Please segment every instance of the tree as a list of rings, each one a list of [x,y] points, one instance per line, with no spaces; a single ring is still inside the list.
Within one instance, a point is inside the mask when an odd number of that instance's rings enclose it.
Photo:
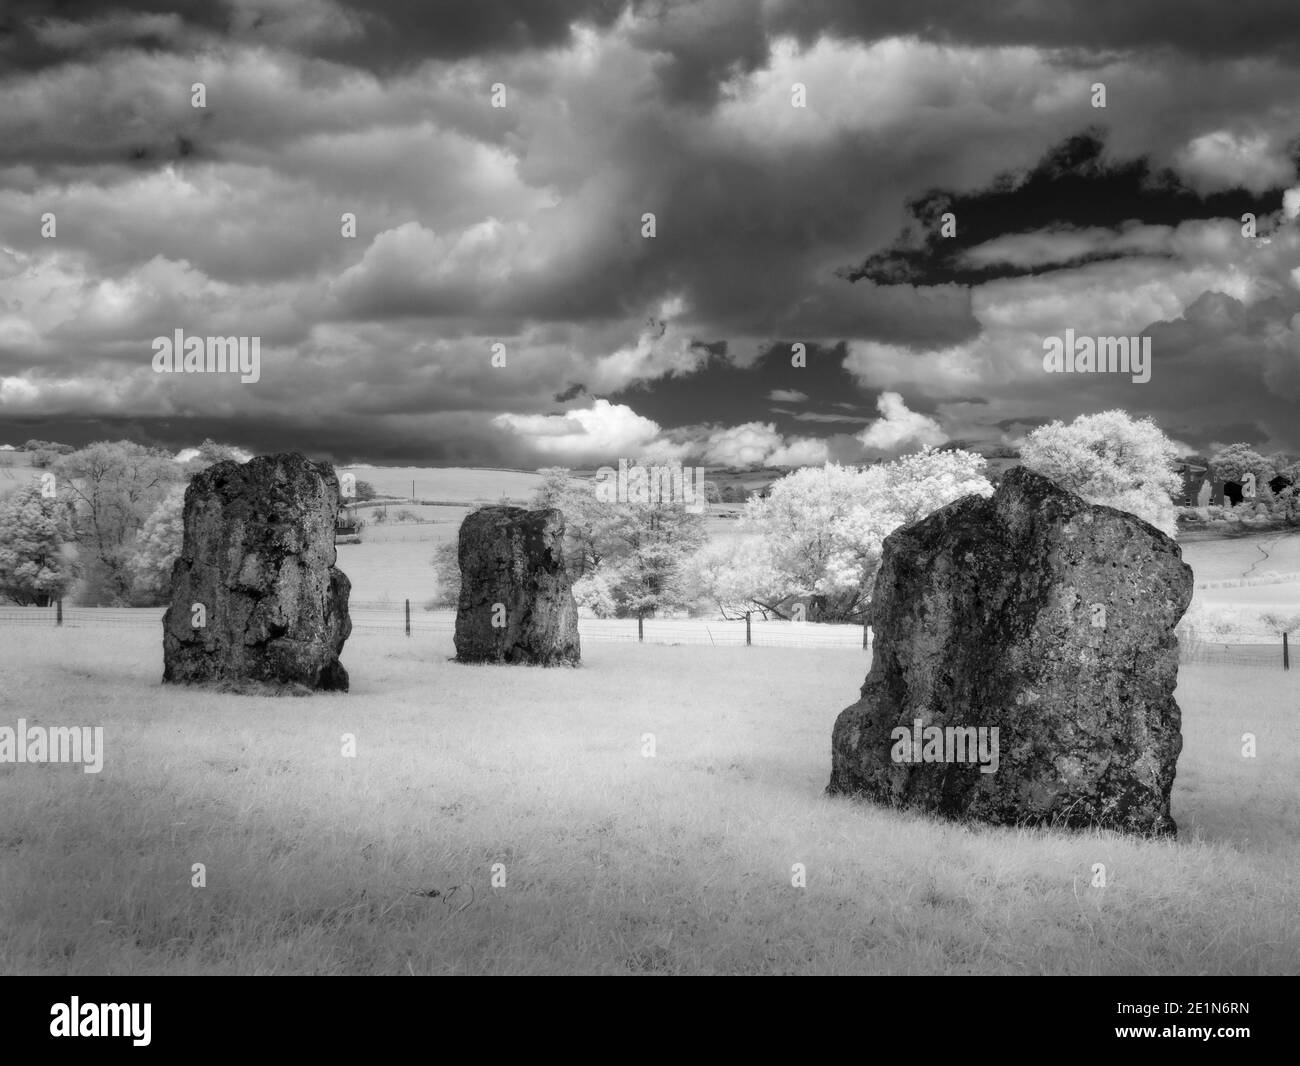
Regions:
[[[437,589],[431,601],[431,606],[444,607],[457,607],[460,590],[460,572],[458,558],[458,539],[454,538],[441,544],[436,548],[431,561],[437,581]]]
[[[572,589],[577,606],[582,609],[587,609],[597,618],[613,618],[617,612],[617,604],[612,585],[606,576],[598,569],[589,571],[575,582]]]
[[[763,546],[747,550],[729,571],[723,570],[717,587],[734,596],[745,585],[744,597],[757,607],[786,618],[785,607],[793,598],[807,599],[819,620],[865,622],[884,539],[889,533],[969,494],[990,495],[993,487],[984,475],[984,457],[963,450],[941,451],[929,449],[863,469],[830,463],[821,468],[805,467],[774,482],[767,497],[750,497],[739,532],[759,536]]]
[[[131,560],[136,548],[136,536],[182,473],[169,454],[126,441],[112,442],[100,441],[60,459],[58,466],[61,486],[65,486],[76,507],[76,539],[82,553],[83,575],[87,582],[80,595],[88,603],[122,604],[129,602],[133,583]]]
[[[678,503],[662,501],[655,503],[600,504],[612,512],[608,533],[610,541],[599,571],[608,579],[619,615],[645,618],[665,609],[686,606],[694,596],[685,579],[685,563],[704,543],[706,537],[702,516],[688,511]]]
[[[20,450],[29,451],[48,451],[60,455],[69,454],[75,450],[72,446],[56,442],[35,439],[31,439],[23,444]]]
[[[1049,478],[1091,503],[1106,505],[1134,514],[1173,537],[1177,535],[1173,496],[1181,490],[1181,480],[1174,469],[1178,449],[1149,417],[1137,420],[1121,410],[1077,417],[1069,426],[1058,420],[1031,431],[1021,447],[1022,465]]]
[[[565,519],[565,542],[564,551],[566,564],[575,581],[598,567],[612,547],[612,529],[616,516],[614,510],[597,499],[593,482],[571,477],[568,467],[552,467],[539,470],[544,480],[533,496],[532,506],[536,508],[557,508],[563,512]]]
[[[0,499],[0,596],[24,606],[45,606],[62,597],[76,576],[75,565],[69,549],[73,534],[67,499],[43,497],[40,487],[34,484],[19,489]]]
[[[1244,481],[1247,474],[1254,473],[1258,484],[1264,484],[1274,475],[1273,464],[1248,444],[1241,441],[1227,446],[1215,453],[1210,459],[1210,474],[1216,480],[1240,483]]]
[[[205,467],[224,461],[232,461],[242,464],[246,458],[246,454],[236,447],[217,443],[210,438],[206,438],[198,447],[198,457],[203,463]]]
[[[377,498],[377,493],[372,484],[363,480],[356,480],[354,487],[356,501],[363,502],[373,500]]]
[[[1267,611],[1260,615],[1261,621],[1272,629],[1281,634],[1290,634],[1300,628],[1300,612],[1289,613],[1278,611]]]
[[[724,619],[739,619],[756,611],[764,617],[788,618],[794,594],[789,592],[775,566],[765,538],[752,533],[718,537],[704,544],[687,563],[685,576],[703,600],[716,609]]]
[[[249,454],[232,445],[221,444],[207,437],[194,451],[197,453],[181,464],[182,474],[190,477],[220,462],[231,461],[242,464],[250,458]]]
[[[74,451],[72,446],[55,442],[33,439],[26,441],[21,450],[31,453],[31,465],[38,469],[44,469],[53,465],[61,455],[69,454]]]
[[[1249,502],[1261,505],[1268,511],[1274,510],[1276,499],[1268,483],[1276,475],[1277,470],[1273,461],[1263,456],[1247,443],[1239,442],[1224,447],[1211,458],[1210,473],[1215,479],[1230,483],[1244,484],[1249,474],[1255,477],[1255,495]]]
[[[575,581],[598,571],[621,616],[647,617],[665,608],[683,606],[693,595],[683,580],[683,565],[705,540],[703,517],[686,510],[678,503],[667,501],[655,503],[607,503],[598,498],[594,482],[571,477],[568,468],[557,467],[540,470],[544,480],[534,496],[533,507],[556,507],[565,514],[565,561]]]
[[[1300,483],[1300,462],[1287,453],[1277,452],[1267,457],[1267,463],[1273,472],[1272,477],[1281,476],[1292,484]]]
[[[184,490],[178,487],[168,493],[151,514],[137,535],[135,549],[130,561],[133,604],[140,606],[153,606],[165,604],[170,596],[172,568],[183,547],[183,520]]]

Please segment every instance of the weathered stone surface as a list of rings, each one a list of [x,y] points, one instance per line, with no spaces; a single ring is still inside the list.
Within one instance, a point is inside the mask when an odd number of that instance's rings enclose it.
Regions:
[[[859,701],[842,711],[833,728],[830,793],[856,794],[882,803],[995,824],[1044,824],[1158,834],[1176,833],[1169,798],[1182,745],[1180,712],[1174,697],[1179,650],[1173,629],[1191,601],[1192,576],[1175,541],[1131,514],[1090,504],[1025,468],[1015,468],[990,498],[969,496],[887,537],[873,596],[874,658]],[[917,719],[925,727],[972,727],[998,730],[997,772],[983,773],[977,761],[902,761],[919,753],[910,740]],[[943,734],[959,757],[958,733]]]
[[[164,618],[164,682],[206,683],[255,691],[348,690],[348,675],[338,658],[352,627],[347,609],[351,582],[335,566],[334,526],[339,504],[339,485],[333,468],[295,453],[257,457],[244,464],[226,460],[194,476],[185,494],[183,550],[173,568],[171,604]],[[194,604],[202,604],[206,617],[203,628],[192,626]]]
[[[576,665],[580,658],[576,605],[563,555],[564,515],[557,509],[528,510],[509,506],[488,506],[468,515],[460,526],[458,548],[461,583],[454,638],[459,662],[529,663],[543,665]]]

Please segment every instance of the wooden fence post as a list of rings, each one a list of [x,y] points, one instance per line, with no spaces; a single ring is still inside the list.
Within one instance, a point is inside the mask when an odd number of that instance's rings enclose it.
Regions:
[[[405,600],[405,633],[408,638],[411,634],[410,617],[410,603],[409,598]]]
[[[751,635],[751,612],[747,611],[745,615],[746,627],[746,646],[751,646],[752,642]]]
[[[643,621],[643,616],[639,613],[637,617],[638,625],[638,642],[644,642]]]
[[[1282,637],[1283,659],[1283,666],[1284,670],[1289,670],[1289,657],[1288,634],[1283,632]]]
[[[56,626],[62,627],[63,623],[63,605],[62,600],[60,597],[56,602]]]

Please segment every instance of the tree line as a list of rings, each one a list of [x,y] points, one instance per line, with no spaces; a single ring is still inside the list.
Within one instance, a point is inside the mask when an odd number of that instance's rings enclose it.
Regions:
[[[42,441],[29,441],[24,449],[33,452],[33,465],[54,475],[52,493],[38,479],[0,498],[0,596],[20,605],[45,606],[74,592],[78,603],[97,606],[150,606],[164,603],[169,591],[171,568],[181,549],[183,493],[190,476],[221,460],[242,458],[236,449],[206,439],[189,461],[180,463],[169,452],[128,441],[100,441],[79,449]]]
[[[705,517],[670,501],[609,503],[598,498],[594,483],[560,467],[545,469],[532,505],[561,509],[566,519],[565,553],[579,605],[600,618],[699,613],[862,623],[870,620],[870,594],[888,533],[969,494],[990,495],[997,479],[982,455],[951,444],[868,465],[830,463],[793,470],[760,493],[749,493],[737,521],[710,534]],[[58,492],[48,497],[35,482],[0,498],[0,596],[18,604],[45,605],[75,589],[78,602],[90,605],[157,605],[167,600],[172,565],[181,549],[183,492],[188,477],[214,463],[239,456],[235,449],[207,440],[184,465],[166,452],[125,441],[99,442],[78,450],[40,440],[27,443],[57,478]],[[1090,501],[1132,512],[1173,537],[1178,533],[1179,450],[1152,420],[1114,410],[1041,425],[1020,441],[1019,461]],[[1295,513],[1300,465],[1285,455],[1265,456],[1238,442],[1200,459],[1213,477],[1236,480],[1251,471],[1263,503]],[[455,540],[439,547],[432,560],[440,591],[430,606],[454,606],[460,590]],[[1274,494],[1268,483],[1280,474],[1291,482]],[[724,497],[713,487],[712,503]]]

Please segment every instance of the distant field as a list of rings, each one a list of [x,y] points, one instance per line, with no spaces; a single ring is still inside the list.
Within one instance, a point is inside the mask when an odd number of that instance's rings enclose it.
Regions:
[[[1195,582],[1224,582],[1227,587],[1195,588],[1188,621],[1200,613],[1234,630],[1256,634],[1264,640],[1270,630],[1259,616],[1269,611],[1290,614],[1300,612],[1300,583],[1294,580],[1234,586],[1232,582],[1267,580],[1270,572],[1279,575],[1293,575],[1300,571],[1300,533],[1285,532],[1210,541],[1195,541],[1182,544],[1183,559],[1193,568]]]
[[[1268,532],[1255,536],[1216,540],[1180,542],[1184,561],[1193,568],[1198,582],[1260,576],[1269,571],[1280,573],[1300,573],[1300,532]]]
[[[468,505],[449,506],[412,504],[408,502],[394,502],[379,506],[371,504],[357,507],[357,512],[367,523],[367,535],[377,539],[405,539],[404,531],[409,532],[412,525],[422,526],[428,524],[450,524],[458,526],[469,509]],[[398,521],[398,516],[405,512],[413,513],[420,521],[416,523]],[[377,516],[381,511],[387,514],[387,523],[377,521]]]
[[[26,452],[0,452],[0,496],[24,484],[29,483],[36,471],[30,466],[30,454]]]
[[[1292,611],[1300,611],[1300,582],[1282,583],[1236,588],[1197,589],[1192,602],[1210,605],[1231,604],[1258,609],[1265,609],[1289,606]]]
[[[459,666],[447,637],[355,634],[344,649],[352,693],[273,701],[162,686],[158,632],[9,629],[0,661],[1,719],[104,726],[106,761],[98,776],[68,766],[0,765],[0,971],[12,974],[950,973],[955,974],[1294,974],[1299,967],[1300,733],[1295,673],[1184,665],[1178,681],[1185,743],[1172,798],[1179,840],[1150,841],[1097,832],[971,828],[825,795],[833,718],[855,698],[868,664],[862,650],[681,647],[591,644],[578,670]],[[1258,736],[1258,759],[1240,758],[1240,736]],[[340,757],[342,734],[356,734],[357,758]],[[190,887],[194,862],[206,864],[207,888]],[[1106,865],[1107,888],[1090,887],[1094,863]],[[804,864],[808,886],[792,887],[792,864]],[[491,887],[492,865],[500,863],[507,882]],[[655,757],[644,757],[645,734],[654,734]]]
[[[351,471],[358,480],[369,482],[379,494],[410,500],[414,481],[415,498],[453,501],[466,503],[479,502],[496,503],[503,495],[515,500],[529,500],[543,481],[541,475],[528,472],[473,468],[384,467],[367,465],[337,467],[338,471]]]
[[[458,524],[391,526],[378,531],[367,527],[361,544],[342,544],[337,547],[337,565],[349,578],[352,584],[351,599],[362,602],[411,600],[413,607],[421,607],[438,591],[431,561],[436,544],[456,537]]]

